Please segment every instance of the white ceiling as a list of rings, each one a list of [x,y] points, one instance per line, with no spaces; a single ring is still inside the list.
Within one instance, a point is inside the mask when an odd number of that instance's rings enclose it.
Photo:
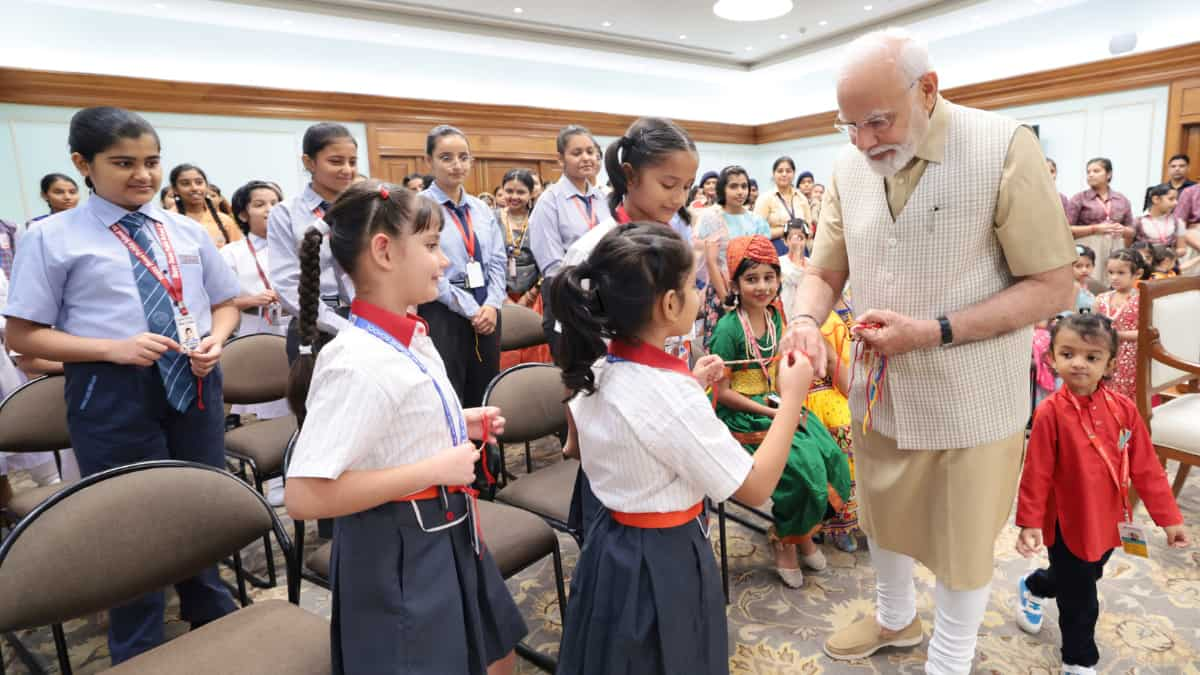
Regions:
[[[595,9],[552,9],[542,0],[446,0],[418,15],[410,4],[401,9],[397,0],[0,0],[5,39],[0,41],[0,66],[242,85],[540,107],[756,125],[835,108],[834,71],[844,43],[876,24],[830,23],[828,36],[806,36],[786,50],[757,56],[761,60],[745,63],[711,56],[722,44],[738,46],[756,26],[730,23],[712,16],[709,0],[601,0],[559,0],[577,7],[605,7],[605,14]],[[875,0],[871,15],[905,4],[910,13],[876,22],[883,25],[904,25],[926,40],[944,88],[1108,58],[1109,37],[1129,30],[1138,34],[1137,52],[1196,41],[1200,2],[1169,0],[953,0],[915,9],[915,0]],[[699,53],[679,53],[642,38],[624,39],[620,29],[641,35],[658,34],[660,25],[689,32],[689,50],[704,41]],[[612,34],[571,28],[589,17],[593,25],[612,20]],[[796,16],[814,16],[809,0],[797,0],[797,8],[783,20],[799,25]],[[488,18],[479,8],[512,15],[513,5],[525,9],[514,25],[512,17]],[[828,4],[861,13],[864,0],[839,0]],[[709,37],[702,27],[712,24],[737,37],[721,44],[722,30]],[[548,22],[534,15],[547,10],[576,14]],[[452,9],[470,6],[476,17],[470,23]],[[535,31],[525,24],[533,21],[566,25]],[[97,38],[126,48],[97,48]],[[778,42],[779,28],[773,26],[764,35]]]
[[[721,18],[712,13],[713,0],[607,0],[603,3],[555,0],[443,0],[437,3],[396,0],[316,0],[316,4],[377,10],[393,13],[399,20],[418,18],[438,22],[451,22],[456,30],[476,30],[494,34],[497,29],[533,40],[578,43],[581,39],[596,47],[615,43],[644,55],[682,59],[700,63],[753,66],[767,60],[787,58],[788,53],[818,45],[834,37],[883,23],[908,21],[976,2],[969,0],[844,0],[837,2],[813,0],[794,0],[794,9],[780,17],[764,21],[736,22]]]

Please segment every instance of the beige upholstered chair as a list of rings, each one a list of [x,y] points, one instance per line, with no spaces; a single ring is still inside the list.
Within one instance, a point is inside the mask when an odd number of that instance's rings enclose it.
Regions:
[[[286,397],[289,371],[284,337],[270,334],[252,334],[233,339],[225,345],[221,358],[224,400],[228,404],[254,405]],[[226,455],[238,462],[244,476],[247,469],[257,489],[262,492],[265,481],[282,475],[283,457],[290,440],[297,431],[297,420],[293,414],[236,428],[225,434]],[[245,577],[260,587],[273,587],[276,582],[276,571],[269,538],[264,538],[267,566],[267,578],[265,582],[250,574]]]
[[[1179,465],[1173,485],[1174,494],[1178,497],[1191,467],[1200,463],[1200,396],[1195,385],[1200,381],[1200,277],[1182,277],[1143,283],[1140,287],[1140,301],[1136,391],[1138,409],[1150,428],[1152,441],[1164,466],[1171,460],[1179,461]],[[1185,386],[1185,393],[1156,407],[1151,407],[1152,395],[1178,385]]]
[[[62,673],[71,671],[61,622],[102,611],[195,575],[264,535],[274,534],[292,572],[296,558],[284,528],[263,497],[242,481],[224,471],[194,463],[166,460],[127,465],[95,474],[47,499],[20,522],[0,547],[0,632],[53,624]],[[288,573],[288,600],[259,601],[121,664],[110,672],[124,674],[137,673],[277,673],[320,674],[330,672],[329,623],[299,607],[299,575]]]
[[[546,343],[545,336],[542,327],[542,317],[534,311],[526,307],[511,303],[505,303],[501,309],[501,350],[523,349]]]
[[[506,419],[506,431],[498,439],[503,459],[505,446],[509,443],[523,443],[525,448],[527,472],[532,472],[531,442],[553,434],[564,438],[566,432],[565,391],[561,378],[561,371],[551,364],[527,363],[514,366],[500,373],[492,380],[484,394],[483,405],[500,407]]]
[[[0,452],[16,453],[33,452],[55,452],[71,446],[67,423],[67,411],[64,393],[65,378],[59,375],[36,378],[26,383],[14,391],[0,403]],[[4,515],[9,522],[15,522],[26,515],[45,499],[67,487],[67,482],[18,492],[6,507]]]

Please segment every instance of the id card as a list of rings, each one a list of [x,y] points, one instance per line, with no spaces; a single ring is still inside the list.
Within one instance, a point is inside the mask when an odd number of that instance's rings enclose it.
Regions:
[[[175,324],[180,345],[185,353],[190,353],[198,349],[201,341],[196,320],[194,315],[175,313]]]
[[[1126,554],[1145,558],[1149,558],[1148,543],[1148,538],[1144,527],[1140,524],[1129,522],[1123,522],[1119,524],[1119,533],[1123,549]]]
[[[282,306],[278,303],[271,303],[264,308],[264,317],[269,325],[276,326],[282,324]]]
[[[517,263],[515,258],[508,258],[507,274],[510,279],[515,279],[517,275]]]
[[[467,284],[470,289],[484,288],[485,282],[482,264],[478,261],[473,260],[466,265]]]

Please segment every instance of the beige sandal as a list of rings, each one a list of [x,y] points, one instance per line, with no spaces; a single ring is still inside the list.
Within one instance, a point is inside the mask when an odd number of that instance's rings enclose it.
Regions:
[[[784,568],[776,566],[775,570],[787,587],[794,588],[802,588],[804,576],[801,568]],[[773,551],[778,552],[782,551],[784,546],[793,546],[795,545],[783,543],[778,534],[773,524],[767,531],[768,542],[771,544]]]

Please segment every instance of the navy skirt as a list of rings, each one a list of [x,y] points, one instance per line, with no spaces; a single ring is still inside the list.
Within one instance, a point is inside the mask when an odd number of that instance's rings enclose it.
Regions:
[[[696,520],[667,529],[645,529],[621,525],[605,511],[591,523],[572,579],[557,673],[566,675],[725,674],[729,673],[726,608],[719,572],[708,539]]]
[[[485,550],[481,558],[474,552],[471,519],[435,532],[424,531],[447,523],[447,515],[437,499],[416,502],[397,502],[336,519],[331,566],[333,601],[331,628],[333,672],[340,675],[391,673],[442,675],[450,673],[484,675],[488,665],[507,655],[528,631],[491,555]],[[449,496],[455,520],[466,513],[467,497],[459,493]],[[422,514],[419,522],[412,506],[416,503]]]

